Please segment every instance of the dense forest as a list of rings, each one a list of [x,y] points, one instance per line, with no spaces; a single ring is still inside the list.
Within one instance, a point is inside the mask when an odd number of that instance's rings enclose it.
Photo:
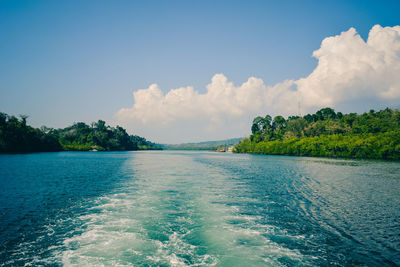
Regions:
[[[254,119],[251,127],[252,135],[248,138],[243,139],[240,143],[235,146],[234,152],[245,153],[309,156],[356,158],[387,159],[400,159],[400,112],[389,108],[377,112],[373,110],[362,114],[351,113],[349,114],[336,113],[332,108],[324,108],[313,114],[308,114],[302,117],[298,116],[290,116],[286,119],[280,115],[273,118],[268,115],[264,117],[257,117]]]
[[[91,124],[90,126],[82,122],[75,123],[71,126],[63,129],[56,129],[48,128],[43,126],[39,129],[27,125],[27,116],[20,116],[20,118],[8,115],[4,113],[0,113],[0,153],[12,153],[43,152],[69,150],[78,151],[114,151],[137,150],[162,149],[161,147],[149,141],[142,137],[130,135],[121,126],[113,127],[107,126],[104,121],[100,120]]]

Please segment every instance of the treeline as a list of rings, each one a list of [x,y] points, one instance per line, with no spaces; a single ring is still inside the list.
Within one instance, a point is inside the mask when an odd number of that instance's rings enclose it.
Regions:
[[[173,150],[209,150],[214,151],[220,148],[225,147],[229,147],[234,145],[238,143],[243,139],[241,138],[232,138],[230,139],[221,140],[215,141],[209,141],[193,143],[170,144],[166,144],[162,145],[164,149]]]
[[[245,153],[309,156],[335,157],[356,158],[387,159],[400,159],[400,112],[389,108],[376,112],[373,110],[359,115],[355,113],[345,114],[337,112],[330,108],[324,108],[313,114],[308,114],[302,117],[298,116],[290,116],[286,119],[280,115],[273,118],[268,115],[264,117],[256,117],[253,121],[251,128],[252,134],[249,138],[245,138],[234,148],[234,152]]]
[[[61,146],[58,140],[57,134],[55,130],[50,130],[47,133],[39,129],[27,125],[27,116],[20,116],[20,119],[14,116],[10,116],[4,113],[0,113],[0,152],[5,153],[37,152],[38,151],[57,151],[61,150]]]
[[[149,141],[142,137],[130,135],[121,126],[113,127],[107,126],[104,121],[100,120],[89,125],[82,122],[76,123],[69,127],[62,129],[56,129],[48,128],[43,126],[39,129],[27,125],[27,116],[20,116],[20,119],[14,116],[11,116],[4,113],[0,113],[0,153],[14,153],[43,152],[69,150],[78,151],[115,151],[136,150],[161,149],[161,147]]]

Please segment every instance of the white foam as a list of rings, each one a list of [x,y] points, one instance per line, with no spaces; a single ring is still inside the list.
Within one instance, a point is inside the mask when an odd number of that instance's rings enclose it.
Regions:
[[[280,229],[270,225],[261,224],[261,216],[244,215],[241,204],[256,203],[261,201],[240,195],[236,196],[231,192],[247,192],[246,184],[238,181],[216,167],[210,168],[197,162],[184,155],[176,155],[172,161],[163,158],[151,157],[146,160],[146,153],[143,158],[139,158],[131,167],[135,170],[135,177],[120,189],[125,191],[109,195],[93,200],[90,213],[76,219],[82,222],[77,228],[74,236],[65,239],[62,261],[65,266],[130,266],[139,264],[181,266],[213,266],[219,264],[264,264],[279,265],[279,258],[286,257],[301,261],[303,257],[299,251],[285,248],[267,238],[272,234],[289,235]],[[180,165],[185,167],[180,174]]]

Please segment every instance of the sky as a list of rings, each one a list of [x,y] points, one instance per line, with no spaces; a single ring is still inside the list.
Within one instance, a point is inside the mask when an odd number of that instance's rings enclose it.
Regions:
[[[388,107],[400,108],[400,28],[399,1],[216,1],[14,1],[0,0],[0,111],[12,115],[29,114],[28,123],[36,127],[44,126],[62,128],[81,121],[88,123],[102,119],[112,125],[121,125],[131,134],[141,135],[154,142],[169,143],[215,140],[250,135],[251,120],[258,115],[303,115],[327,106],[343,112],[361,112]]]

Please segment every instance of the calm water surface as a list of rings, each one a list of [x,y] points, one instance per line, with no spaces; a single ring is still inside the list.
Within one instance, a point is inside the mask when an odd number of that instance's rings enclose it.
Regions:
[[[0,266],[38,265],[97,266],[326,266],[334,265],[393,266],[400,265],[400,162],[395,162],[245,155],[205,152],[129,152],[109,153],[69,152],[16,155],[0,155]]]

